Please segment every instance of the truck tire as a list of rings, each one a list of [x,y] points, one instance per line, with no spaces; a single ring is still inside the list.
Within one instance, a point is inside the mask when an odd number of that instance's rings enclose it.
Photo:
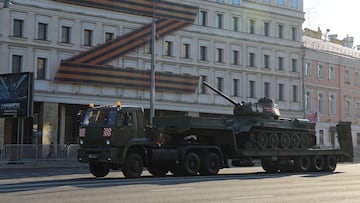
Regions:
[[[143,170],[144,165],[142,157],[137,153],[133,152],[130,152],[127,156],[124,164],[122,168],[122,171],[125,177],[128,178],[136,178],[140,177]]]
[[[218,154],[213,152],[209,152],[208,154],[207,152],[202,160],[203,160],[201,163],[200,174],[203,175],[215,175],[218,173],[221,166],[221,162],[220,158]]]
[[[103,163],[90,162],[89,165],[89,167],[91,174],[95,176],[96,177],[104,177],[109,174],[110,169],[108,165]]]
[[[328,155],[330,156],[325,157],[325,164],[324,171],[328,172],[332,172],[335,171],[337,164],[337,158],[334,156],[332,155]]]
[[[324,170],[325,168],[325,161],[324,156],[319,155],[319,156],[317,155],[313,157],[312,158],[312,170],[316,172],[320,172]]]
[[[262,159],[261,161],[261,165],[263,169],[266,173],[277,173],[278,171],[278,167],[277,163],[271,160],[266,159]]]
[[[184,173],[186,175],[192,176],[195,175],[199,172],[201,163],[200,164],[200,159],[198,155],[199,154],[193,153],[195,152],[191,152],[187,154],[186,155],[182,164]]]
[[[150,165],[147,167],[150,174],[151,173],[153,176],[158,177],[162,177],[166,176],[167,172],[168,174],[169,169],[166,164],[166,163],[159,161],[155,161],[148,164]]]
[[[311,161],[309,156],[301,156],[296,158],[295,159],[295,167],[296,171],[301,172],[308,172],[311,168]]]

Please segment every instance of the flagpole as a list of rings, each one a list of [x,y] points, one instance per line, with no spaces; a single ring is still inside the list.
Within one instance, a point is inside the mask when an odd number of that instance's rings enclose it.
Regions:
[[[155,115],[155,110],[154,106],[155,102],[155,45],[156,35],[155,10],[156,9],[155,2],[157,0],[153,0],[153,8],[152,27],[151,48],[151,68],[150,87],[150,113],[149,118],[150,122],[150,126],[153,126],[153,119]]]

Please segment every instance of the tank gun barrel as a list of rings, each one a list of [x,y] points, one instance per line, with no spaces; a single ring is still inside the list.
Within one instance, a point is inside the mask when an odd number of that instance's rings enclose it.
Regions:
[[[238,105],[242,105],[241,104],[228,96],[224,94],[224,93],[212,86],[208,83],[206,81],[202,81],[205,86],[206,86],[215,92],[220,95],[231,103],[236,106]]]

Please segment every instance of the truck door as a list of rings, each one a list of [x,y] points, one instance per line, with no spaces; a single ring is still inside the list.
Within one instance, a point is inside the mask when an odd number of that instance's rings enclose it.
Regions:
[[[134,116],[132,112],[128,112],[124,111],[123,112],[119,112],[119,113],[116,124],[117,126],[117,133],[116,137],[112,138],[116,140],[116,145],[120,145],[125,146],[128,141],[131,138],[135,137],[135,130],[134,128],[136,127],[134,121]]]

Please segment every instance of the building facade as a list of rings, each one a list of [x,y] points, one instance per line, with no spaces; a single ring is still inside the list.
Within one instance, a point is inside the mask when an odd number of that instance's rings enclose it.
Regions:
[[[153,1],[143,0],[136,3],[114,3],[110,5],[101,1],[87,5],[85,1],[55,0],[14,0],[11,6],[0,9],[1,23],[0,37],[0,74],[23,72],[34,72],[34,115],[30,122],[21,123],[17,118],[0,118],[0,144],[20,144],[24,143],[61,144],[77,143],[77,128],[76,115],[78,111],[86,109],[89,102],[97,104],[112,104],[121,99],[121,103],[143,106],[148,115],[150,94],[149,87],[149,71],[151,67],[151,57],[150,44]],[[280,107],[283,117],[305,117],[303,90],[303,69],[302,25],[304,21],[303,0],[187,0],[181,1],[156,1],[155,12],[157,23],[157,31],[155,47],[156,91],[156,115],[170,114],[200,116],[228,116],[232,114],[232,105],[203,86],[200,81],[205,80],[236,100],[256,102],[261,97],[272,97]],[[19,126],[32,126],[32,131],[26,134],[19,132]]]

